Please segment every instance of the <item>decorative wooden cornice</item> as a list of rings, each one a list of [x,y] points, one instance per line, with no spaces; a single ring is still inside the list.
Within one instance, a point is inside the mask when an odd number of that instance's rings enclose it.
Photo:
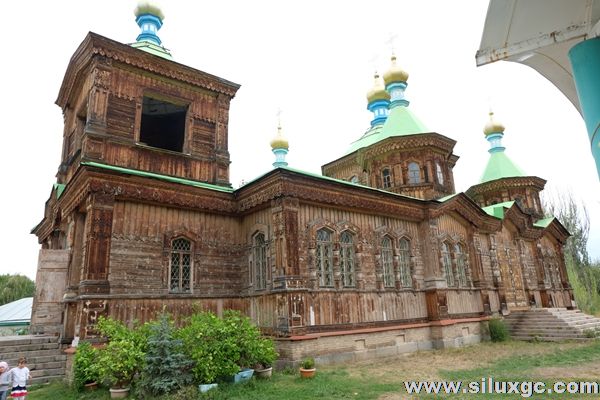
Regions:
[[[524,177],[508,177],[478,184],[471,186],[466,192],[468,196],[473,197],[482,194],[503,190],[509,188],[532,187],[541,192],[544,188],[547,181],[543,179],[535,176],[528,176]]]
[[[411,150],[425,148],[431,151],[437,149],[446,155],[453,166],[459,157],[451,153],[456,143],[456,141],[435,132],[425,133],[412,135],[391,137],[387,138],[375,143],[368,147],[359,149],[352,153],[343,156],[326,164],[321,167],[323,173],[332,168],[339,168],[356,164],[361,165],[365,161],[374,158],[391,151],[402,150]]]
[[[319,203],[327,206],[352,208],[365,212],[389,215],[394,215],[414,221],[420,221],[426,217],[426,202],[420,200],[385,192],[380,190],[348,184],[326,178],[322,178],[285,169],[276,169],[251,184],[244,187],[235,192],[238,204],[238,211],[243,212],[258,207],[280,196],[293,197],[303,201]]]
[[[226,95],[232,98],[239,89],[240,85],[196,69],[168,60],[161,58],[119,42],[115,41],[94,33],[90,31],[71,58],[60,89],[56,104],[64,109],[69,103],[69,99],[77,81],[82,77],[94,56],[102,56],[153,73]]]
[[[457,142],[454,140],[440,134],[434,132],[411,135],[391,137],[378,142],[364,150],[364,158],[373,158],[391,151],[402,150],[410,150],[420,148],[426,148],[429,150],[438,149],[445,153],[452,153],[452,151]]]
[[[531,215],[524,213],[521,209],[517,204],[513,204],[504,214],[504,220],[507,220],[517,227],[519,233],[523,238],[530,239],[537,239],[542,236],[543,230],[534,226],[533,223],[534,222]]]
[[[544,227],[544,231],[554,236],[563,246],[567,240],[571,235],[565,227],[555,218],[551,222],[545,229]]]
[[[433,218],[446,214],[453,211],[459,214],[465,219],[483,231],[492,232],[500,230],[501,226],[501,221],[487,214],[464,193],[459,193],[450,199],[442,203],[432,203],[430,215]]]

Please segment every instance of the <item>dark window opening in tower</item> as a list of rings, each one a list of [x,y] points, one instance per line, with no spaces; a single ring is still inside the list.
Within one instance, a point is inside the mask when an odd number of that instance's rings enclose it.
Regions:
[[[387,169],[383,169],[382,174],[382,178],[383,186],[384,188],[388,188],[391,187],[392,183],[391,177],[390,170],[386,168]]]
[[[178,105],[149,97],[143,97],[142,113],[140,131],[140,142],[149,146],[173,151],[182,152],[184,143],[185,133],[185,120],[187,109],[187,105]]]

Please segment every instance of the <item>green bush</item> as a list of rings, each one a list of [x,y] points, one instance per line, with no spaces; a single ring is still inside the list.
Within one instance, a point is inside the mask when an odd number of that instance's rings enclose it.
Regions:
[[[85,384],[99,381],[100,376],[98,368],[98,350],[93,347],[89,342],[82,342],[77,346],[74,358],[73,377],[74,381],[73,382],[75,387],[79,392],[83,389]]]
[[[502,342],[508,340],[509,336],[509,333],[505,323],[502,319],[497,318],[493,318],[489,320],[489,327],[490,337],[493,342]]]
[[[302,361],[301,366],[304,369],[311,369],[315,368],[315,362],[314,358],[310,357],[307,357]]]
[[[131,383],[136,373],[144,367],[145,355],[147,344],[147,340],[150,324],[141,327],[127,328],[122,322],[109,318],[100,317],[98,325],[98,329],[102,335],[106,336],[109,341],[105,348],[101,349],[99,353],[98,362],[100,376],[106,380],[111,386],[121,388],[125,387]]]
[[[188,319],[185,326],[175,335],[182,340],[184,345],[184,352],[195,364],[192,369],[194,376],[198,383],[206,384],[213,383],[220,378],[225,378],[235,374],[243,368],[251,368],[257,365],[270,366],[278,356],[271,339],[262,338],[260,331],[249,318],[236,311],[228,310],[224,312],[223,318],[219,318],[211,312],[204,312],[195,314]]]
[[[240,358],[240,351],[235,333],[236,324],[231,322],[227,324],[224,320],[219,318],[211,312],[203,312],[192,315],[187,321],[186,326],[179,330],[177,337],[183,341],[185,354],[194,362],[192,372],[197,382],[204,384],[214,383],[220,377],[230,376],[240,371],[237,362]]]

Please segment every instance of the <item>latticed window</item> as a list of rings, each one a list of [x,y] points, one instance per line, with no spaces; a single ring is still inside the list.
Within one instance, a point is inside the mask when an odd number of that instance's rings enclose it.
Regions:
[[[466,256],[463,250],[463,246],[460,244],[455,244],[455,252],[456,264],[457,268],[458,282],[459,286],[464,287],[468,285],[466,270]]]
[[[333,263],[332,240],[332,236],[331,232],[325,229],[317,230],[316,265],[320,286],[325,287],[334,287],[333,272]]]
[[[259,233],[254,236],[253,245],[254,276],[255,278],[255,287],[257,290],[266,289],[267,273],[267,266],[266,247],[265,234]]]
[[[191,292],[191,242],[188,240],[183,238],[179,238],[172,241],[171,251],[170,274],[170,281],[169,286],[171,292],[180,293],[186,293]]]
[[[442,169],[439,163],[436,163],[436,171],[438,183],[441,185],[444,183],[444,178],[443,174]]]
[[[402,237],[399,242],[399,265],[400,279],[402,287],[412,287],[412,277],[410,265],[410,244],[408,240]]]
[[[409,184],[419,184],[421,181],[419,164],[415,162],[411,162],[408,166],[408,178]]]
[[[389,169],[388,168],[384,168],[382,172],[382,178],[383,186],[384,188],[388,188],[392,186],[391,174]]]
[[[452,268],[452,261],[450,249],[449,245],[443,241],[442,246],[442,261],[445,275],[448,287],[455,286],[455,281],[454,276]]]
[[[341,249],[340,254],[340,265],[343,281],[343,287],[355,287],[355,256],[353,239],[353,235],[349,231],[344,231],[340,237],[340,245]]]
[[[393,265],[393,253],[392,242],[390,238],[386,236],[382,239],[381,260],[383,268],[384,286],[387,287],[395,287],[395,279]]]

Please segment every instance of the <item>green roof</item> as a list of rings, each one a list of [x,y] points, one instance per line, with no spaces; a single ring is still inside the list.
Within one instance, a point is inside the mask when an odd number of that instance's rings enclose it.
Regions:
[[[503,151],[492,152],[483,174],[480,179],[480,183],[487,182],[503,178],[514,177],[519,177],[526,176],[522,169],[517,166]]]
[[[514,202],[515,201],[507,201],[509,202],[505,202],[496,204],[490,206],[482,207],[483,211],[485,211],[488,215],[501,219],[505,218],[504,217],[504,208],[509,209],[513,206]]]
[[[548,227],[555,218],[556,217],[549,217],[536,221],[533,226],[545,228]]]
[[[455,194],[451,194],[438,199],[437,200],[437,201],[442,202],[444,202],[451,199],[452,198],[458,195],[458,193],[453,193]]]
[[[170,182],[182,184],[221,192],[232,193],[234,189],[226,187],[214,185],[203,182],[191,180],[165,175],[144,171],[137,170],[121,167],[94,162],[81,162],[81,165],[107,169],[131,175],[152,178]]]
[[[61,196],[66,187],[66,185],[64,184],[55,183],[53,186],[56,191],[56,199],[59,199]]]
[[[369,129],[360,139],[352,143],[346,154],[349,154],[361,148],[370,146],[378,142],[391,137],[411,135],[430,132],[430,131],[406,106],[396,106],[390,110],[388,117],[383,125],[378,125]]]
[[[149,53],[154,55],[160,57],[170,60],[173,60],[173,58],[169,51],[163,47],[154,43],[145,40],[137,42],[129,44],[133,47]]]
[[[384,193],[395,196],[405,198],[423,201],[423,200],[415,197],[409,196],[367,186],[357,183],[350,182],[348,181],[330,177],[315,173],[305,171],[294,168],[287,166],[275,168],[276,169],[287,170],[295,173],[320,179],[333,182],[344,184],[349,186],[353,186],[359,188],[367,189],[373,191]],[[272,170],[246,183],[238,189],[249,185],[259,180],[273,171]]]

